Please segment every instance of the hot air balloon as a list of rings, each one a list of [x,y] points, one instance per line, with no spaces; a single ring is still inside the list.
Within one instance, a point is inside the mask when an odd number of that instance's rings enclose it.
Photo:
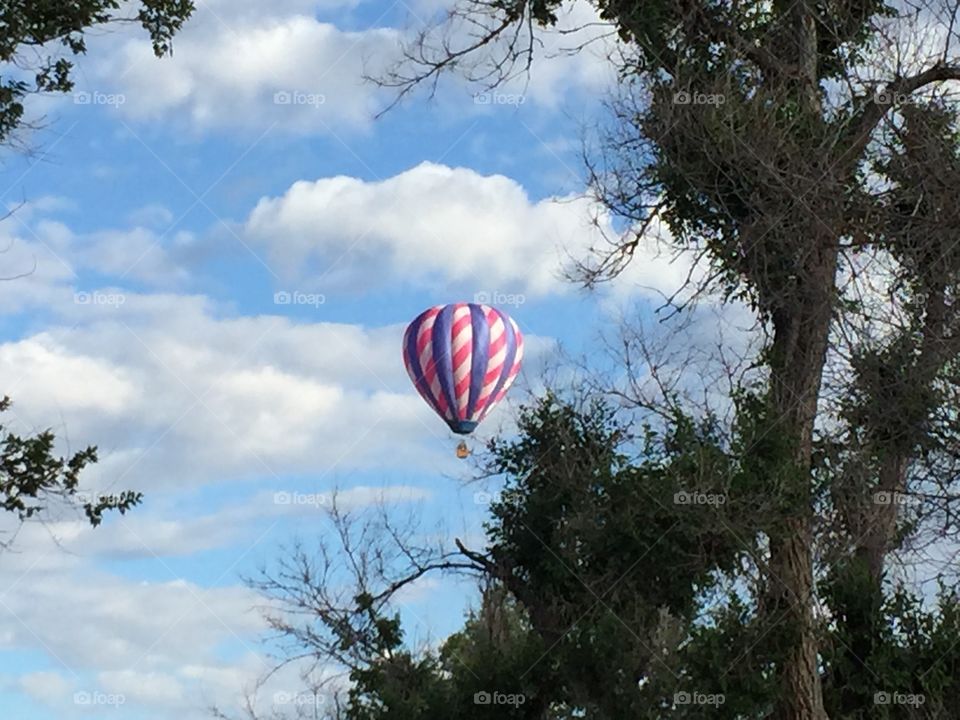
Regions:
[[[523,337],[515,322],[502,311],[486,305],[470,303],[458,303],[432,307],[419,315],[407,328],[403,342],[403,356],[406,369],[418,392],[455,433],[463,435],[470,434],[506,393],[520,370],[523,351]],[[461,443],[457,456],[464,457],[467,452],[465,443]]]

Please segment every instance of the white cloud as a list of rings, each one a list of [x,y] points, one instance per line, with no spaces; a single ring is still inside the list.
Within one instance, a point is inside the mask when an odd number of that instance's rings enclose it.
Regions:
[[[298,271],[312,275],[319,269],[329,283],[347,278],[351,283],[363,276],[385,279],[398,276],[425,284],[438,275],[445,280],[473,280],[478,290],[490,285],[542,294],[555,286],[561,248],[585,231],[583,218],[576,222],[583,204],[532,203],[521,186],[505,176],[482,176],[471,170],[424,163],[382,182],[369,182],[347,177],[324,178],[315,182],[297,182],[280,198],[262,199],[250,216],[246,229],[252,239],[267,249],[272,263],[288,275]]]
[[[532,200],[518,182],[501,175],[483,176],[472,170],[425,162],[407,171],[377,183],[343,176],[295,183],[282,197],[262,199],[248,219],[245,231],[253,243],[265,248],[271,265],[287,276],[311,277],[318,286],[366,286],[399,277],[423,287],[435,287],[438,282],[456,283],[467,290],[538,295],[568,291],[573,286],[561,277],[570,255],[583,256],[588,247],[606,242],[591,221],[599,211],[588,199],[575,197]],[[655,257],[651,248],[636,257],[629,274],[630,283],[651,285],[667,292],[677,288],[686,275],[686,265]],[[600,212],[600,225],[608,237],[614,236],[607,217]]]
[[[151,498],[129,518],[115,517],[97,529],[91,528],[84,518],[26,525],[16,545],[26,544],[31,547],[55,539],[64,550],[83,558],[164,558],[189,556],[210,550],[243,545],[244,539],[263,535],[262,526],[276,527],[280,524],[289,531],[298,520],[315,521],[333,506],[334,499],[341,510],[348,511],[378,505],[388,506],[430,500],[432,493],[424,488],[401,485],[390,485],[382,487],[360,486],[313,492],[296,491],[280,486],[259,492],[240,502],[228,505],[195,517],[182,518],[170,509],[160,512],[153,511]]]
[[[263,131],[273,125],[308,133],[323,133],[331,126],[365,126],[375,112],[375,89],[363,81],[364,59],[397,45],[397,32],[386,27],[359,32],[345,31],[309,16],[297,15],[248,23],[245,18],[229,16],[224,20],[211,21],[200,18],[177,39],[173,58],[155,59],[149,44],[141,39],[127,40],[119,54],[105,57],[100,75],[106,79],[119,63],[127,69],[118,88],[125,100],[121,110],[137,119],[156,120],[175,115],[201,130],[226,125]]]
[[[144,673],[131,670],[113,670],[99,673],[98,678],[100,685],[106,693],[123,697],[125,702],[145,703],[151,706],[160,705],[177,705],[183,700],[184,689],[180,681],[173,675],[155,672]]]
[[[38,648],[65,670],[75,676],[92,669],[107,672],[121,670],[155,671],[173,665],[215,660],[218,647],[242,637],[252,639],[265,627],[254,609],[258,601],[254,593],[242,587],[204,588],[182,580],[132,583],[82,566],[71,572],[32,575],[2,597],[4,611],[1,623],[9,633],[3,649]]]
[[[171,225],[176,219],[171,211],[166,207],[158,203],[151,203],[135,210],[128,214],[129,221],[134,225],[147,227],[165,229]]]
[[[75,279],[74,267],[41,239],[27,223],[29,212],[23,215],[17,214],[0,224],[0,299],[0,313],[18,313],[28,307],[49,305],[63,301],[72,296],[68,284]]]
[[[380,76],[401,58],[400,46],[411,41],[437,8],[411,11],[408,26],[401,28],[378,26],[377,10],[369,7],[371,27],[348,30],[320,18],[336,8],[339,18],[354,2],[292,0],[278,3],[228,3],[218,0],[201,4],[175,40],[173,56],[157,59],[141,32],[109,36],[91,52],[90,80],[78,91],[101,95],[104,104],[108,95],[121,98],[115,108],[125,115],[139,120],[171,119],[197,131],[227,127],[262,132],[273,126],[300,133],[315,134],[368,128],[375,114],[395,96],[362,78]],[[605,56],[612,46],[609,28],[599,26],[596,10],[587,2],[576,2],[563,14],[558,29],[540,32],[536,64],[530,78],[517,77],[502,89],[551,108],[578,89],[598,90],[614,79]],[[477,112],[461,80],[451,77],[448,84],[460,96],[459,105]],[[474,26],[448,28],[455,46],[467,42]],[[588,47],[576,53],[564,52],[585,42]],[[585,26],[581,32],[570,36],[566,31]],[[117,68],[125,68],[117,79]]]
[[[29,383],[28,402],[33,409],[48,411],[55,418],[60,410],[65,408],[74,413],[94,412],[114,417],[133,402],[139,393],[134,383],[126,377],[123,370],[95,358],[72,355],[51,336],[42,334],[31,341],[0,345],[0,365],[8,371],[11,387],[19,387],[21,379]],[[43,378],[30,384],[28,378]]]
[[[317,515],[319,507],[276,502],[274,493],[266,492],[195,519],[161,519],[140,508],[131,518],[112,519],[95,531],[80,522],[61,522],[45,528],[36,522],[27,523],[17,540],[17,553],[4,554],[0,569],[0,652],[34,651],[46,657],[53,669],[3,677],[7,691],[24,694],[66,718],[83,717],[93,704],[139,717],[155,712],[200,719],[211,704],[233,710],[272,666],[258,645],[267,629],[259,609],[268,601],[242,586],[220,584],[238,573],[233,564],[247,556],[266,535],[248,524],[254,519],[273,522]],[[208,549],[209,531],[223,539],[237,530],[248,532],[243,543],[233,536],[235,552],[226,554],[220,579],[215,568],[208,588],[183,579],[139,581],[113,576],[93,566],[96,559],[155,557],[154,567],[161,575],[174,574],[163,558],[175,552],[194,553]],[[337,500],[343,509],[357,509],[375,504],[416,501],[431,497],[421,488],[390,486],[378,488],[361,486],[341,490]],[[280,671],[261,692],[259,700],[266,708],[277,691],[290,695],[304,691],[296,666]],[[431,587],[427,584],[403,602],[418,602]],[[320,507],[329,506],[330,493],[320,493]]]
[[[413,462],[420,420],[426,419],[416,396],[401,385],[402,364],[398,360],[401,327],[368,331],[331,324],[298,326],[278,316],[217,321],[197,308],[195,301],[170,298],[163,305],[167,320],[143,307],[136,296],[127,296],[128,307],[103,309],[87,305],[68,309],[85,326],[81,332],[64,327],[0,346],[0,367],[4,376],[14,379],[4,390],[16,398],[15,413],[27,424],[39,425],[61,417],[74,445],[100,442],[103,461],[92,472],[107,481],[123,479],[141,488],[209,482],[234,476],[266,476],[301,470],[324,474],[339,462],[342,467],[379,465],[398,456],[384,453],[386,446]],[[318,351],[322,348],[337,348],[329,357]],[[81,321],[85,308],[92,316]]]
[[[20,676],[19,684],[23,692],[42,704],[46,704],[64,699],[72,690],[74,684],[60,672],[42,671],[30,673]]]
[[[65,324],[0,345],[0,375],[9,379],[2,390],[14,398],[14,429],[28,430],[55,424],[74,449],[97,443],[102,461],[88,470],[89,489],[139,489],[147,492],[248,478],[278,478],[287,474],[309,473],[319,481],[332,481],[351,469],[394,467],[450,470],[448,431],[411,388],[399,356],[403,324],[372,328],[325,322],[299,324],[280,316],[220,317],[222,310],[201,297],[118,293],[122,305],[68,304],[59,308]],[[528,367],[533,368],[552,345],[533,337],[528,346]],[[499,418],[492,416],[487,427],[495,427]]]
[[[483,175],[470,169],[426,162],[378,182],[343,176],[297,181],[283,195],[262,198],[235,232],[288,289],[323,294],[330,303],[340,297],[401,282],[429,290],[447,289],[452,296],[469,299],[480,293],[540,297],[571,292],[576,287],[563,276],[574,259],[587,259],[616,235],[609,214],[582,195],[533,199],[518,181],[503,175]],[[236,243],[219,244],[213,233],[166,232],[143,226],[97,230],[78,235],[62,221],[32,209],[30,216],[2,226],[9,249],[5,258],[10,275],[27,273],[15,283],[0,283],[0,296],[8,313],[39,304],[83,321],[98,312],[115,319],[118,314],[109,306],[69,308],[77,302],[73,287],[78,275],[90,270],[121,285],[136,281],[163,288],[184,287],[197,280],[210,258],[237,251]],[[674,258],[669,251],[669,231],[656,222],[609,294],[618,302],[641,294],[667,296],[679,289],[690,272],[690,255]],[[218,379],[214,390],[233,395],[246,383],[256,387],[277,386],[277,369],[263,366]],[[147,309],[166,302],[163,295],[140,297],[137,309],[122,309],[139,317]],[[144,208],[140,219],[161,222],[170,212],[164,208]],[[291,387],[291,392],[324,393],[322,387]],[[182,349],[187,358],[199,352],[192,342]],[[327,351],[342,357],[346,353],[331,346]],[[108,293],[125,297],[124,291],[115,288]],[[346,355],[356,355],[349,343]]]
[[[172,286],[185,282],[189,276],[186,259],[196,242],[192,233],[181,231],[169,234],[138,226],[128,229],[107,229],[85,234],[76,234],[64,223],[50,219],[41,219],[33,227],[32,236],[60,258],[63,263],[68,263],[76,270],[91,269],[121,280],[139,280],[155,285]]]
[[[42,202],[25,206],[0,224],[0,313],[13,314],[28,308],[60,308],[75,302],[75,286],[81,273],[88,271],[111,276],[121,283],[136,281],[169,288],[185,284],[190,278],[200,251],[194,234],[182,231],[169,234],[140,225],[122,229],[107,229],[86,233],[76,233],[66,223],[50,215],[69,208],[64,204]],[[158,208],[150,211],[153,225],[163,218]],[[142,212],[141,219],[150,219]]]
[[[133,582],[116,578],[77,564],[54,573],[12,574],[5,566],[0,576],[9,591],[16,580],[15,589],[0,596],[0,649],[11,651],[31,649],[45,655],[56,670],[20,675],[17,689],[43,705],[57,709],[60,717],[85,717],[95,702],[101,711],[143,712],[166,708],[188,717],[201,717],[207,698],[232,704],[266,668],[253,649],[266,626],[255,608],[259,600],[253,592],[241,587],[204,588],[181,580],[165,582]],[[228,664],[221,657],[221,650],[232,645],[247,649],[243,657]]]

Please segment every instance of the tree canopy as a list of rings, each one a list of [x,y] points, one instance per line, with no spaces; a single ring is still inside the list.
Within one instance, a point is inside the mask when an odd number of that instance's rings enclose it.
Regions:
[[[628,227],[579,263],[577,278],[590,287],[618,275],[651,239],[690,256],[700,271],[667,306],[691,313],[699,300],[745,304],[755,313],[761,349],[730,382],[729,415],[659,392],[616,393],[644,422],[616,430],[602,405],[582,410],[549,397],[521,418],[520,440],[494,444],[494,469],[507,478],[510,501],[493,507],[486,548],[458,548],[473,570],[497,585],[546,656],[512,683],[535,700],[514,709],[524,717],[702,717],[707,703],[712,717],[784,719],[950,717],[955,713],[956,573],[927,570],[940,589],[937,601],[890,571],[931,546],[950,553],[956,534],[960,325],[955,306],[960,286],[957,206],[958,106],[951,92],[960,76],[954,3],[660,1],[598,2],[592,5],[621,43],[609,58],[621,77],[586,163],[590,190],[601,208]],[[452,71],[491,86],[533,71],[541,34],[559,28],[567,4],[558,0],[465,0],[405,49],[404,60],[380,80],[401,96]],[[353,672],[353,700],[376,717],[434,717],[435,686],[405,715],[394,701],[377,705],[384,675]],[[447,688],[457,674],[428,652],[417,667]],[[624,374],[650,373],[649,362],[626,346]],[[617,438],[632,432],[644,441],[625,456]],[[697,503],[671,502],[676,493],[693,493]],[[374,669],[391,661],[370,656]]]
[[[142,502],[142,494],[131,491],[121,491],[111,494],[104,493],[94,497],[83,491],[80,485],[81,473],[90,465],[97,462],[97,449],[91,446],[63,458],[55,453],[55,435],[49,430],[25,437],[9,431],[0,423],[0,509],[15,516],[20,522],[40,517],[54,504],[60,502],[81,509],[92,527],[100,525],[106,512],[115,510],[123,514]],[[4,396],[0,401],[0,413],[9,411],[12,401]]]
[[[157,57],[171,52],[173,38],[196,8],[192,0],[141,0],[132,4],[114,0],[11,0],[0,4],[0,62],[4,63],[4,72],[0,80],[0,143],[8,142],[24,121],[25,99],[34,93],[65,93],[73,90],[74,58],[87,52],[87,36],[94,28],[117,22],[135,22],[147,30]],[[129,16],[120,13],[121,9],[125,12],[135,8],[135,15]]]

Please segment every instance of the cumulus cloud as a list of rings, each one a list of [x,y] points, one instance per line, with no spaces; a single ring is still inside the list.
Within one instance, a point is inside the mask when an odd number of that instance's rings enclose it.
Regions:
[[[199,299],[169,297],[144,299],[127,294],[121,307],[79,306],[65,308],[84,328],[60,327],[0,346],[0,374],[15,380],[4,389],[17,399],[16,416],[32,426],[60,417],[75,445],[100,442],[103,458],[95,473],[142,487],[184,485],[227,478],[311,471],[321,474],[335,467],[376,466],[402,457],[416,465],[418,434],[422,440],[426,416],[416,396],[401,385],[403,366],[396,360],[402,327],[367,329],[330,323],[297,325],[281,317],[214,319]]]
[[[153,229],[145,223],[130,227],[99,230],[87,233],[76,233],[66,223],[50,215],[62,207],[27,206],[0,224],[0,312],[12,314],[33,307],[59,307],[75,302],[75,288],[84,272],[110,276],[120,283],[142,282],[152,286],[170,288],[185,285],[191,277],[198,251],[198,240],[192,233],[182,231],[167,233],[168,226]],[[164,217],[154,208],[152,225]]]
[[[253,609],[257,602],[257,595],[243,587],[204,588],[183,580],[130,582],[90,568],[75,560],[72,568],[57,572],[30,574],[26,579],[13,577],[5,568],[6,591],[0,597],[4,610],[2,623],[6,631],[3,649],[39,647],[62,669],[73,675],[88,669],[107,671],[123,669],[155,670],[176,662],[184,664],[215,660],[218,646],[241,635],[249,637],[263,629],[263,622]],[[62,602],[65,597],[71,598],[70,604]]]
[[[590,259],[592,248],[602,248],[617,234],[609,214],[583,195],[533,199],[519,181],[501,174],[484,175],[468,168],[425,162],[396,175],[374,182],[344,175],[296,182],[280,196],[262,198],[237,227],[237,236],[286,287],[332,297],[404,284],[425,289],[447,288],[466,298],[480,293],[521,294],[533,298],[572,292],[576,286],[564,277],[575,259]],[[8,313],[39,305],[64,309],[78,302],[74,287],[88,270],[122,285],[135,281],[162,288],[189,288],[213,257],[236,251],[236,243],[218,244],[214,231],[169,233],[161,226],[170,215],[164,207],[151,207],[135,213],[144,224],[76,233],[63,221],[37,208],[0,226],[0,240],[9,247],[4,259],[9,275],[26,274],[17,283],[0,283],[0,296]],[[690,273],[690,256],[671,256],[669,230],[655,222],[621,278],[610,287],[613,301],[629,300],[638,293],[667,296],[681,287]],[[265,388],[276,382],[274,370],[260,367],[258,377],[240,374],[221,380],[226,393],[246,382]],[[158,296],[139,298],[135,314],[160,301]],[[84,308],[78,318],[89,318],[93,308]]]
[[[27,221],[32,211],[17,213],[0,223],[0,309],[0,313],[16,313],[30,307],[48,305],[65,300],[71,296],[70,285],[76,277],[73,265],[37,235]]]
[[[519,182],[501,175],[482,175],[472,170],[425,162],[398,175],[375,183],[344,176],[297,182],[283,196],[262,199],[246,221],[245,232],[255,245],[265,248],[272,267],[289,276],[311,276],[315,283],[333,286],[367,286],[397,277],[422,286],[435,286],[437,282],[454,282],[466,287],[539,295],[568,291],[573,286],[561,276],[568,261],[615,235],[609,220],[590,200],[580,197],[531,199]],[[686,275],[687,265],[656,255],[653,246],[640,253],[630,269],[629,282],[670,291],[680,286]]]
[[[281,486],[258,492],[245,500],[207,511],[195,517],[169,517],[169,510],[164,513],[151,512],[149,498],[146,507],[142,506],[131,519],[118,518],[95,530],[83,519],[47,523],[43,530],[77,556],[90,558],[165,558],[191,555],[211,550],[245,544],[243,539],[265,535],[263,527],[273,528],[281,525],[289,530],[299,521],[314,522],[333,506],[334,502],[341,511],[349,511],[372,506],[389,506],[430,500],[433,494],[426,488],[403,485],[361,486],[307,493],[293,490]],[[30,538],[43,538],[39,528],[30,525],[27,531]]]
[[[198,18],[196,27],[187,29],[177,42],[175,57],[156,60],[148,43],[140,39],[129,39],[116,56],[105,58],[101,75],[106,79],[119,62],[126,70],[117,91],[124,96],[122,111],[137,119],[154,120],[174,115],[188,120],[193,128],[202,130],[226,125],[263,130],[275,125],[302,132],[323,133],[330,127],[367,125],[375,111],[375,89],[363,83],[364,59],[397,45],[397,31],[385,27],[358,32],[344,30],[302,14],[251,23],[231,15],[221,22]]]
[[[394,98],[363,77],[380,76],[401,58],[401,47],[414,39],[436,16],[441,7],[414,7],[403,27],[381,26],[377,11],[370,9],[369,26],[348,30],[322,18],[336,8],[339,18],[360,2],[332,0],[295,0],[273,3],[211,1],[199,4],[196,13],[176,39],[174,56],[157,60],[143,34],[127,32],[119,43],[115,34],[101,45],[95,44],[87,80],[78,91],[88,95],[91,107],[107,103],[128,117],[140,120],[173,119],[199,131],[228,127],[262,132],[274,126],[307,135],[368,128],[373,116]],[[517,77],[503,87],[505,92],[522,94],[526,100],[552,108],[578,88],[596,90],[611,81],[610,64],[604,59],[612,45],[611,34],[588,2],[576,2],[562,15],[559,29],[540,33],[535,71],[530,78]],[[475,26],[446,28],[454,46],[468,42]],[[465,85],[452,77],[447,86],[466,97]],[[574,54],[564,51],[586,43],[586,48]],[[571,36],[564,32],[586,26],[582,33]],[[125,68],[117,79],[117,67]]]
[[[71,691],[73,686],[71,681],[59,672],[41,671],[24,674],[19,679],[19,685],[23,692],[34,699],[42,703],[49,702],[51,697],[66,697]]]
[[[392,467],[443,468],[447,431],[412,389],[398,356],[404,324],[370,328],[322,321],[299,324],[281,316],[219,317],[220,309],[202,297],[131,294],[116,290],[92,292],[90,304],[69,304],[60,309],[65,324],[0,345],[0,375],[9,379],[3,390],[15,398],[16,429],[43,427],[57,421],[67,430],[73,448],[98,443],[102,460],[88,476],[99,485],[155,490],[246,478],[278,478],[289,473],[308,473],[321,480],[352,469]],[[529,352],[530,368],[551,348],[550,342],[531,338]],[[99,304],[93,300],[114,297],[120,304]]]
[[[245,587],[232,584],[240,561],[259,548],[267,534],[251,523],[285,524],[300,517],[317,527],[316,516],[332,503],[331,492],[317,493],[312,504],[278,501],[279,493],[265,491],[195,518],[157,516],[144,507],[128,518],[113,517],[95,531],[82,521],[28,522],[17,535],[17,552],[5,554],[0,565],[0,653],[31,649],[46,657],[52,668],[1,678],[8,688],[58,712],[58,717],[83,717],[93,706],[102,711],[178,713],[182,717],[199,717],[210,704],[232,709],[270,668],[270,661],[259,652],[259,642],[267,628],[260,611],[266,600]],[[167,557],[194,554],[220,546],[235,548],[209,578],[210,588],[179,578],[137,581],[109,574],[95,565],[98,560],[150,558],[161,576],[175,576]],[[408,486],[354,487],[338,491],[337,503],[344,510],[430,499],[430,491]],[[302,692],[300,677],[290,667],[271,680],[261,700],[268,704],[276,692]],[[415,593],[400,599],[401,605],[421,601],[425,596]],[[10,526],[11,518],[2,515],[0,524]]]
[[[257,636],[266,629],[262,619],[254,609],[258,596],[243,587],[204,588],[182,580],[131,583],[75,562],[58,572],[15,574],[5,567],[0,576],[7,591],[0,596],[0,648],[7,651],[32,649],[47,657],[55,670],[25,674],[18,679],[21,691],[44,705],[63,710],[61,717],[80,717],[95,704],[102,711],[122,707],[128,711],[176,705],[184,709],[202,709],[201,693],[208,690],[184,673],[184,668],[201,665],[231,667],[222,661],[222,648],[233,645],[247,646],[251,656]],[[256,675],[249,668],[245,675],[249,681]],[[234,686],[233,695],[239,694],[243,686]]]

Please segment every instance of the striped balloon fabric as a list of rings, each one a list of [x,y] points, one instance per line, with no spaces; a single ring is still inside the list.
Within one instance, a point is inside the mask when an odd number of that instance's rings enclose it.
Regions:
[[[403,342],[403,356],[407,371],[419,393],[456,434],[469,434],[477,425],[504,396],[519,372],[523,353],[523,338],[515,322],[503,312],[490,306],[470,303],[458,303],[433,307],[420,314],[407,328]]]

